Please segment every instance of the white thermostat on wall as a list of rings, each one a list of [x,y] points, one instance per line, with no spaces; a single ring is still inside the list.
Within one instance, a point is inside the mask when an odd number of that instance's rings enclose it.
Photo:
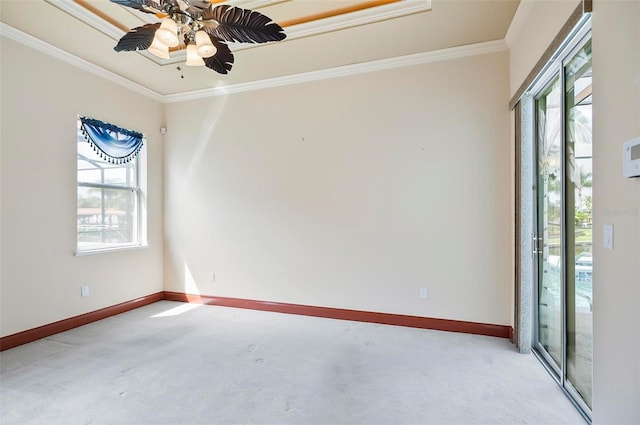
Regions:
[[[625,144],[624,142],[623,161],[623,173],[625,177],[640,177],[640,137],[627,141]]]

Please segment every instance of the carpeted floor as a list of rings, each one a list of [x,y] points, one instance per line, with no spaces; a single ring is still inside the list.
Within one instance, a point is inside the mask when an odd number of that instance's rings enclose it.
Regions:
[[[200,306],[164,301],[0,353],[0,422],[4,425],[48,424],[463,424],[586,424],[582,418],[533,355],[520,355],[506,339],[208,306]]]

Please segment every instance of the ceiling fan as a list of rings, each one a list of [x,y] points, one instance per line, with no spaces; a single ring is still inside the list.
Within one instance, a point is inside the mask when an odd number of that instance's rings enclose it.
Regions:
[[[287,37],[283,29],[268,17],[258,12],[225,4],[215,6],[208,0],[110,0],[114,3],[148,13],[156,14],[162,22],[148,24],[132,29],[122,37],[114,48],[117,52],[144,50],[160,58],[169,59],[169,49],[185,45],[187,55],[185,66],[205,66],[221,74],[227,74],[233,66],[234,56],[227,44],[229,42],[254,43],[264,43],[283,40]]]

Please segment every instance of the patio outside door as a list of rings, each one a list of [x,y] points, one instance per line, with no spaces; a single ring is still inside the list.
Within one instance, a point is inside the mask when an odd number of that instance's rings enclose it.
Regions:
[[[536,318],[534,348],[560,383],[586,414],[590,416],[592,385],[592,253],[591,192],[592,153],[591,136],[591,49],[590,32],[565,49],[565,55],[558,58],[556,65],[547,71],[534,97],[536,144],[536,223],[533,244],[537,262]]]

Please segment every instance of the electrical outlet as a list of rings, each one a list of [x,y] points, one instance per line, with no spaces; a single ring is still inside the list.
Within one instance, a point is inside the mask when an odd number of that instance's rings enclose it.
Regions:
[[[81,295],[82,297],[86,297],[89,296],[89,286],[82,286],[81,289]]]
[[[209,272],[209,283],[215,283],[215,272]]]
[[[419,295],[420,299],[427,299],[428,297],[428,292],[427,288],[420,288]]]

